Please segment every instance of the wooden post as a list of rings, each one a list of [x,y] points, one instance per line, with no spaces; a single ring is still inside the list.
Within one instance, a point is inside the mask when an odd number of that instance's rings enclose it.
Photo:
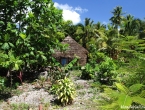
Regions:
[[[44,110],[42,108],[42,104],[39,105],[39,110]]]

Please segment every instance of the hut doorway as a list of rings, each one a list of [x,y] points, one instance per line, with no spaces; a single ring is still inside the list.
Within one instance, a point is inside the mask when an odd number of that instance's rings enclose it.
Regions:
[[[66,66],[64,65],[68,64],[68,58],[61,58],[61,62],[62,66]]]

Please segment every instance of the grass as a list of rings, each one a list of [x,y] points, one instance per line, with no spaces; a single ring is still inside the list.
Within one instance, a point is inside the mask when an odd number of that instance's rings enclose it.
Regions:
[[[76,88],[78,90],[83,89],[83,86],[82,85],[78,85],[77,83]]]
[[[25,103],[22,103],[18,104],[11,104],[11,109],[14,110],[28,110],[29,106],[29,105]]]
[[[16,89],[12,91],[12,95],[14,96],[18,96],[22,93],[24,92],[21,90]]]
[[[84,96],[86,93],[86,91],[79,91],[78,94],[80,96]]]

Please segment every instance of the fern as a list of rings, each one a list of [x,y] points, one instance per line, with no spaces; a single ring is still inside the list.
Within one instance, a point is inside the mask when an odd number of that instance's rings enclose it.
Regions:
[[[116,86],[118,90],[126,94],[130,93],[129,92],[128,88],[123,85],[120,83],[115,83]]]
[[[135,93],[139,91],[143,86],[142,84],[135,84],[131,86],[130,85],[129,90],[134,93]]]
[[[136,104],[140,104],[144,106],[145,106],[145,98],[142,98],[138,96],[134,96],[136,97],[132,97],[133,102],[138,103]]]
[[[100,106],[101,110],[120,110],[120,107],[117,102],[116,102],[109,104],[105,106],[101,106],[101,108]]]
[[[132,104],[132,100],[130,96],[125,94],[120,94],[118,100],[117,101],[119,105],[128,106],[130,106]]]
[[[135,104],[139,104],[140,105],[145,106],[145,90],[141,91],[142,92],[138,91],[144,86],[141,84],[135,84],[131,86],[128,88],[124,85],[123,85],[120,83],[115,83],[116,86],[118,90],[113,90],[110,88],[104,88],[104,93],[101,94],[101,96],[102,100],[97,102],[102,105],[99,107],[104,110],[121,110],[122,108],[121,109],[122,105],[124,107],[129,107]],[[127,110],[130,108],[123,108],[123,109],[127,109]]]
[[[141,93],[139,95],[140,97],[145,98],[145,90],[141,91]]]

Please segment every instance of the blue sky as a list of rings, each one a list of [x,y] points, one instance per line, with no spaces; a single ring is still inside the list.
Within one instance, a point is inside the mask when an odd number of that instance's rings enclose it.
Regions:
[[[135,18],[139,18],[143,20],[145,17],[145,0],[53,0],[55,7],[62,9],[63,9],[63,16],[64,20],[72,20],[74,24],[81,23],[83,23],[85,18],[91,18],[96,24],[99,21],[105,24],[110,22],[109,19],[113,16],[111,12],[117,6],[122,6],[123,10],[126,14],[130,14],[134,16]]]

